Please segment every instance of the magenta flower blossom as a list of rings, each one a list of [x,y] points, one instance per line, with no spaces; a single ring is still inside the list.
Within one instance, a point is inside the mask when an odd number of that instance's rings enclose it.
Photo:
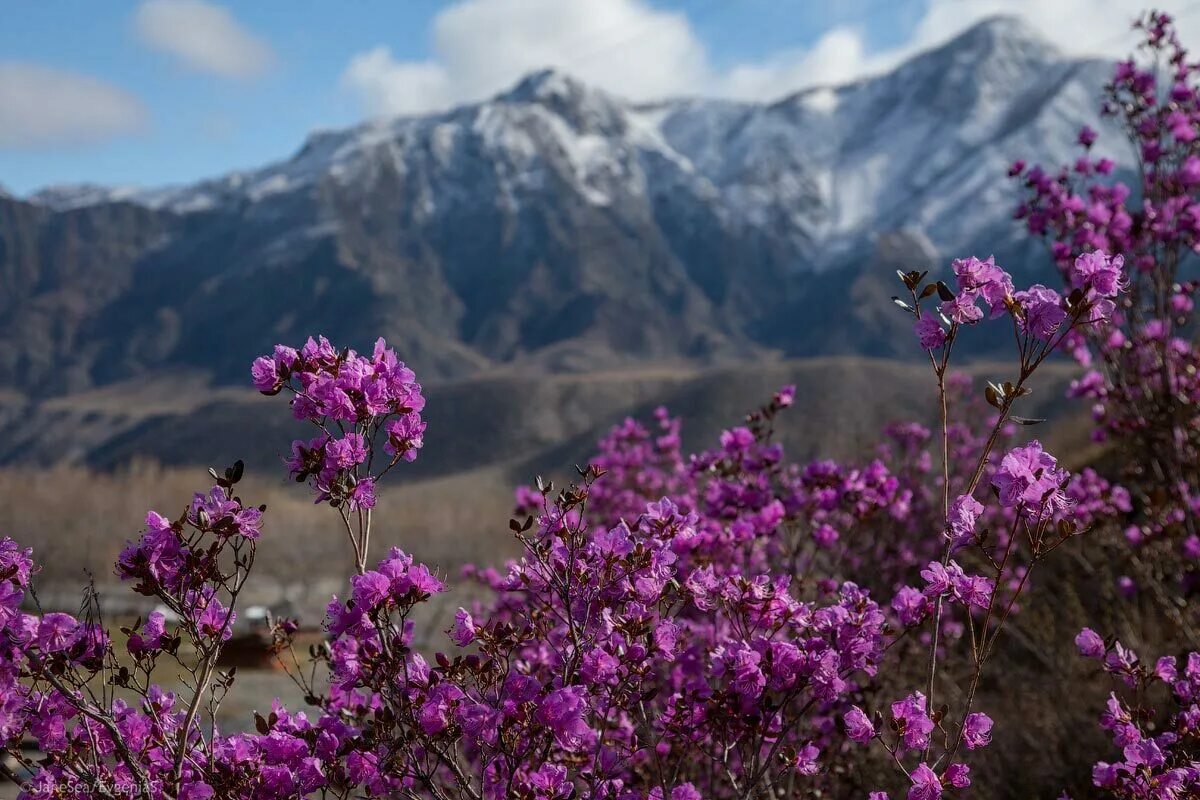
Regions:
[[[568,687],[552,692],[541,703],[537,713],[537,719],[551,731],[558,746],[568,751],[578,751],[589,746],[596,735],[585,719],[587,706],[583,687]]]
[[[907,627],[919,624],[929,614],[931,607],[930,601],[924,593],[912,587],[906,586],[898,590],[893,599],[891,606],[902,624]]]
[[[212,786],[203,781],[187,781],[181,788],[178,796],[179,800],[212,800],[215,794]]]
[[[926,583],[924,594],[928,597],[935,597],[948,594],[952,591],[956,578],[962,576],[962,569],[954,561],[950,561],[944,566],[938,562],[931,562],[920,574]]]
[[[469,645],[474,639],[476,634],[474,621],[470,613],[460,607],[455,614],[455,622],[451,634],[452,640],[461,647]]]
[[[37,646],[47,653],[57,653],[65,650],[72,646],[77,640],[80,632],[79,622],[71,615],[57,612],[53,612],[45,615],[42,619],[37,631]]]
[[[1124,258],[1120,255],[1110,256],[1101,250],[1080,254],[1075,260],[1070,275],[1072,285],[1096,297],[1111,299],[1126,288],[1127,282],[1124,272]]]
[[[376,503],[375,480],[388,465],[381,463],[377,474],[364,474],[370,447],[366,437],[381,428],[388,434],[384,448],[394,458],[412,462],[423,445],[425,425],[420,416],[425,401],[414,374],[380,338],[369,358],[349,349],[338,351],[326,338],[308,339],[299,351],[278,345],[273,355],[259,358],[252,369],[256,387],[268,394],[290,391],[293,416],[328,431],[325,422],[336,422],[346,432],[334,438],[327,433],[314,439],[293,441],[291,457],[287,461],[289,471],[298,481],[308,481],[318,502],[345,505],[352,511],[373,509]]]
[[[961,733],[963,743],[969,749],[976,749],[984,747],[990,743],[993,720],[985,714],[977,712],[969,715],[964,722]]]
[[[951,539],[957,548],[967,544],[973,539],[978,518],[983,512],[983,505],[969,495],[960,495],[951,503],[947,522]]]
[[[328,442],[325,448],[325,456],[328,467],[335,470],[342,470],[349,469],[365,462],[368,456],[368,451],[364,437],[361,433],[352,432],[339,439],[334,439]]]
[[[915,692],[903,700],[892,703],[891,709],[893,718],[902,736],[904,745],[908,750],[922,750],[929,745],[929,737],[935,727],[926,710],[926,696],[919,692]]]
[[[415,412],[406,414],[388,423],[386,448],[389,453],[410,462],[416,459],[417,453],[423,446],[426,424]]]
[[[1009,508],[1021,506],[1028,512],[1038,516],[1045,507],[1060,508],[1067,502],[1061,490],[1067,479],[1067,473],[1058,467],[1056,459],[1044,451],[1040,442],[1035,440],[1024,446],[1011,449],[1002,459],[991,481],[998,491],[1001,504]]]
[[[843,716],[843,720],[847,735],[851,740],[860,743],[866,743],[875,737],[875,728],[865,713],[857,706],[852,706],[848,712]]]
[[[947,766],[944,774],[945,782],[954,788],[963,789],[971,786],[970,773],[970,767],[962,763],[955,763]]]
[[[982,609],[989,607],[994,589],[994,583],[993,579],[983,576],[964,575],[952,576],[954,598],[965,606],[974,606]]]
[[[165,615],[157,611],[150,613],[140,632],[135,632],[130,635],[127,643],[127,647],[130,653],[135,656],[145,655],[161,648],[165,640]]]
[[[1022,330],[1044,340],[1050,340],[1067,318],[1067,314],[1062,305],[1062,299],[1057,292],[1040,284],[1036,284],[1015,294],[1014,299],[1020,303],[1022,315],[1018,318],[1018,323]]]
[[[946,331],[932,315],[926,315],[916,321],[914,329],[919,339],[920,345],[923,349],[930,350],[942,347],[947,340]]]
[[[976,305],[977,295],[972,291],[961,291],[951,300],[943,302],[940,306],[941,312],[955,323],[961,325],[973,324],[983,319],[983,311]]]
[[[236,621],[236,613],[231,609],[225,607],[219,598],[215,596],[210,592],[195,592],[188,598],[191,606],[200,610],[196,620],[197,631],[201,636],[206,637],[218,638],[223,641],[228,640],[232,635],[233,626]]]
[[[1091,658],[1103,658],[1107,649],[1103,640],[1097,633],[1089,628],[1083,628],[1075,639],[1075,643],[1081,655]]]
[[[381,607],[390,598],[391,582],[388,577],[378,571],[368,571],[360,575],[355,576],[350,580],[353,588],[353,598],[356,605],[364,609],[371,610]]]
[[[937,774],[926,763],[922,763],[910,772],[910,779],[912,783],[907,795],[908,800],[939,800],[943,792],[941,781]]]
[[[989,257],[986,261],[973,257],[953,261],[952,267],[957,279],[960,297],[964,295],[982,297],[989,307],[994,318],[1004,310],[1006,300],[1012,295],[1014,287],[1011,276],[1004,270],[996,265],[993,257]]]

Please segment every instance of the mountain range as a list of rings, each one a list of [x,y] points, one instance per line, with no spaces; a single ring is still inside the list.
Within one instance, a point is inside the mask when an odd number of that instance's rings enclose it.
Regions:
[[[497,97],[436,114],[373,121],[350,129],[315,133],[287,160],[191,185],[151,189],[57,185],[22,198],[0,192],[0,392],[9,404],[0,434],[21,439],[52,403],[185,375],[205,392],[247,381],[249,362],[278,341],[296,343],[315,331],[360,349],[384,335],[428,384],[454,386],[483,381],[521,391],[503,377],[657,369],[696,370],[847,354],[889,357],[913,352],[908,322],[888,304],[896,267],[943,267],[956,255],[991,255],[1023,278],[1049,270],[1044,250],[1010,219],[1019,191],[1004,176],[1014,158],[1057,165],[1074,161],[1076,132],[1083,123],[1110,132],[1095,110],[1110,64],[1067,57],[1018,20],[994,17],[885,73],[847,85],[809,89],[770,103],[691,98],[632,104],[553,70],[534,73]],[[26,449],[9,447],[3,460],[20,460]]]

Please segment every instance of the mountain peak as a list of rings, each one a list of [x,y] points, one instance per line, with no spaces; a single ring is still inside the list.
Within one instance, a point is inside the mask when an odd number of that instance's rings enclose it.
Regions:
[[[529,73],[522,78],[511,89],[499,95],[498,99],[516,102],[578,102],[590,95],[603,95],[600,91],[591,87],[564,71],[554,68],[545,68]]]
[[[1002,52],[1020,52],[1039,55],[1047,59],[1060,58],[1061,52],[1044,34],[1024,19],[1013,15],[1000,14],[984,18],[953,37],[944,47],[950,49],[972,51],[983,57]]]
[[[130,186],[110,186],[87,182],[53,184],[46,186],[28,195],[26,199],[30,202],[60,211],[108,202],[132,199],[138,194],[138,187]]]
[[[511,89],[495,98],[496,102],[523,105],[537,105],[565,120],[575,131],[597,133],[611,133],[623,127],[622,117],[624,105],[621,101],[604,91],[593,87],[560,70],[549,68],[528,74]]]

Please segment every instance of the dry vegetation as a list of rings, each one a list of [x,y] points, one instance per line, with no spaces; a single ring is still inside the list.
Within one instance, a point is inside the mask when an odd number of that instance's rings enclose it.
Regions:
[[[9,468],[0,470],[0,532],[34,548],[37,559],[46,566],[38,581],[44,605],[73,607],[88,570],[101,587],[113,582],[111,566],[127,540],[142,531],[145,512],[151,508],[172,517],[180,513],[195,491],[205,489],[211,482],[203,468],[165,468],[150,462],[138,462],[109,474],[66,465],[40,470]],[[414,482],[397,481],[381,493],[373,546],[378,555],[394,544],[416,554],[446,575],[454,576],[465,562],[497,563],[516,551],[507,528],[513,490],[503,470],[492,469]],[[248,601],[286,607],[307,617],[320,614],[330,594],[341,591],[348,560],[347,545],[335,517],[327,508],[314,506],[306,489],[276,478],[249,474],[240,491],[246,502],[267,504],[268,512],[253,587],[258,593]],[[138,597],[127,591],[104,592],[107,603]]]

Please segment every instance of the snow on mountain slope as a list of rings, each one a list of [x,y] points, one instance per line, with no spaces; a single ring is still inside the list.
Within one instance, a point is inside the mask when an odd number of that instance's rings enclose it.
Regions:
[[[1080,123],[1094,118],[1095,92],[1107,68],[1103,64],[1068,61],[1023,22],[1003,17],[983,22],[942,47],[917,56],[890,73],[843,86],[809,90],[770,104],[695,99],[636,106],[552,71],[538,72],[492,100],[433,115],[371,122],[351,129],[314,134],[293,158],[255,171],[235,173],[195,185],[144,190],[92,186],[50,187],[30,199],[60,209],[113,201],[130,201],[179,213],[209,211],[231,203],[261,203],[278,195],[312,191],[325,180],[344,185],[371,183],[385,170],[420,181],[418,220],[459,208],[473,188],[436,179],[456,175],[454,160],[475,160],[495,178],[496,196],[473,199],[516,207],[523,197],[554,184],[602,207],[624,195],[643,196],[659,184],[714,200],[717,215],[735,224],[774,229],[815,250],[836,246],[840,237],[883,224],[937,224],[944,215],[941,208],[960,208],[964,159],[988,179],[965,181],[981,191],[994,181],[996,163],[1032,149],[1065,159]],[[935,190],[948,187],[952,194],[934,197]],[[910,207],[915,197],[926,197],[919,208]]]
[[[29,315],[50,299],[31,296],[20,310],[0,311],[0,376],[22,387],[59,387],[65,361],[74,387],[171,366],[201,367],[224,379],[241,378],[246,358],[279,338],[318,329],[356,341],[385,332],[430,376],[457,376],[511,362],[549,369],[593,369],[630,362],[727,359],[848,350],[890,355],[898,345],[890,323],[841,319],[824,299],[832,291],[884,292],[869,282],[908,241],[924,259],[991,251],[1024,260],[1030,252],[1008,217],[1017,192],[1003,177],[1015,157],[1057,164],[1074,160],[1076,130],[1086,122],[1107,132],[1094,111],[1108,65],[1067,59],[1020,22],[997,17],[879,76],[760,103],[694,98],[635,105],[554,71],[537,72],[495,98],[436,114],[373,121],[349,129],[314,133],[289,160],[185,186],[146,189],[58,186],[33,195],[9,238],[71,236],[62,252],[76,254],[80,219],[129,220],[108,246],[123,249],[103,297],[73,301],[69,324]],[[53,278],[21,284],[56,298]],[[83,335],[93,344],[84,352],[70,345]],[[106,210],[134,206],[138,215]]]

